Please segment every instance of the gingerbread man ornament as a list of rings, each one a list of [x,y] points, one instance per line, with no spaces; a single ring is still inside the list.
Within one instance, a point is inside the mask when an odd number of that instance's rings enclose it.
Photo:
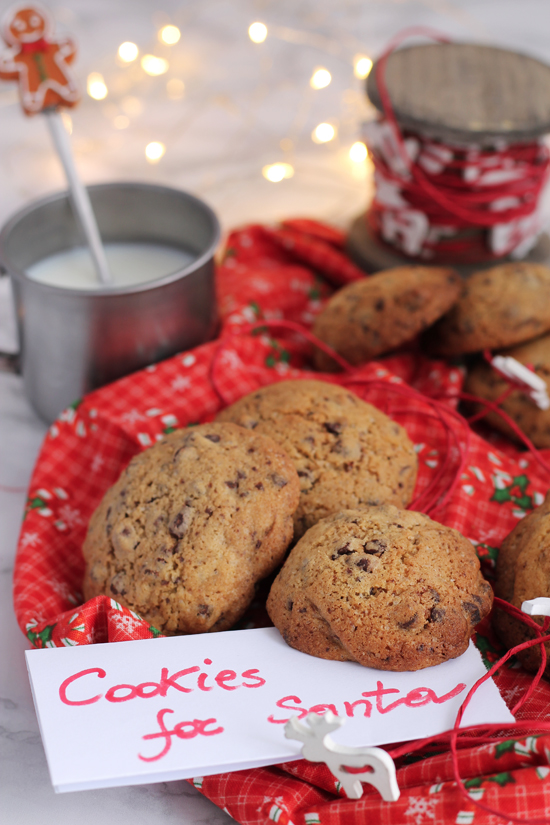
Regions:
[[[72,107],[78,102],[80,95],[76,84],[70,73],[69,66],[76,54],[75,44],[69,38],[57,39],[53,38],[54,24],[52,17],[45,8],[38,4],[21,3],[8,9],[4,16],[1,26],[2,36],[9,48],[0,57],[0,78],[18,81],[22,106],[26,114],[30,115],[62,105]]]

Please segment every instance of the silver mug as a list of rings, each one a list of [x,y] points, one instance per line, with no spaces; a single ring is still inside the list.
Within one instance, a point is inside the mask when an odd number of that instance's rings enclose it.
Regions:
[[[47,256],[84,244],[82,234],[73,215],[68,193],[62,192],[32,203],[9,219],[0,233],[0,268],[12,278],[20,346],[19,365],[28,399],[40,416],[50,423],[63,409],[89,391],[141,368],[211,339],[217,330],[214,285],[214,254],[220,238],[220,227],[214,212],[203,202],[186,192],[162,186],[138,183],[110,183],[88,187],[103,242],[144,242],[179,247],[196,256],[184,269],[153,281],[119,288],[101,287],[93,290],[69,289],[35,281],[28,277],[26,269]]]

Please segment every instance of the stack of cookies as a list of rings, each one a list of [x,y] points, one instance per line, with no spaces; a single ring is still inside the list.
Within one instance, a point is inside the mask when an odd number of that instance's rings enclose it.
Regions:
[[[466,282],[460,299],[446,316],[439,321],[430,332],[427,343],[431,353],[450,357],[479,353],[487,349],[494,353],[512,357],[535,372],[550,387],[550,269],[544,265],[525,262],[504,264],[475,274]],[[523,392],[518,389],[507,396],[502,402],[502,408],[538,448],[550,447],[550,411],[541,409]],[[465,386],[466,392],[488,401],[496,401],[510,386],[487,362],[477,356],[470,365]],[[486,422],[515,439],[515,432],[500,415],[491,411],[486,417]]]
[[[321,381],[287,381],[260,389],[221,412],[215,422],[174,432],[133,459],[93,514],[83,549],[86,561],[85,596],[109,595],[136,611],[165,634],[196,633],[228,629],[240,618],[253,598],[257,584],[276,569],[292,549],[272,587],[266,608],[288,644],[314,656],[351,661],[386,670],[417,670],[463,654],[474,626],[490,611],[492,590],[482,578],[473,546],[458,533],[406,508],[411,502],[418,470],[414,446],[402,427],[347,389]]]
[[[471,596],[459,598],[453,588],[442,598],[438,575],[445,568],[448,581],[454,581],[453,572],[440,558],[431,561],[433,578],[421,580],[429,588],[423,591],[410,573],[406,539],[416,531],[414,571],[424,568],[426,547],[455,545],[452,558],[470,558],[466,540],[439,525],[427,525],[425,516],[386,507],[361,512],[344,512],[317,523],[295,547],[272,588],[268,603],[269,614],[291,644],[314,654],[339,659],[351,658],[379,668],[393,668],[398,658],[406,669],[414,669],[430,659],[434,664],[469,635],[471,628],[487,610],[492,597],[471,559],[462,568],[470,572],[466,589]],[[462,285],[450,269],[408,266],[386,271],[341,289],[329,302],[315,323],[315,334],[355,366],[396,348],[423,331],[421,346],[431,356],[463,359],[467,365],[465,392],[483,401],[498,402],[517,427],[539,448],[550,448],[550,409],[540,409],[526,393],[511,386],[482,356],[485,350],[513,358],[542,378],[550,395],[550,268],[540,264],[521,262],[503,264],[472,274]],[[550,534],[550,494],[542,505],[518,524],[502,545],[498,559],[496,594],[519,608],[524,600],[550,595],[550,567],[547,550]],[[509,648],[534,636],[527,626],[502,610],[496,610],[493,625]],[[484,420],[511,438],[518,438],[517,430],[493,410]],[[438,637],[440,608],[453,617],[456,637]],[[537,645],[520,653],[521,662],[530,670],[537,670],[542,659]],[[323,352],[315,355],[318,368],[328,371],[337,368],[333,360]],[[377,599],[365,598],[363,583],[366,573]],[[365,638],[358,617],[369,624],[371,631]],[[475,411],[485,411],[485,404],[473,402]]]
[[[346,286],[333,296],[315,322],[313,332],[351,364],[357,366],[406,344],[423,332],[422,347],[431,355],[450,358],[466,356],[469,366],[465,389],[469,393],[487,401],[496,401],[510,386],[480,355],[485,349],[511,357],[532,369],[546,384],[550,393],[550,268],[537,263],[519,262],[504,264],[474,273],[463,283],[453,270],[437,267],[413,266],[391,269]],[[502,408],[538,448],[550,447],[550,410],[542,410],[524,393],[517,389],[502,402]],[[318,349],[315,355],[316,368],[329,372],[338,368],[334,359]],[[484,420],[515,439],[514,431],[497,413],[491,412]]]
[[[388,670],[418,670],[463,654],[473,629],[492,609],[492,589],[482,576],[472,544],[457,532],[407,508],[412,501],[418,469],[414,446],[403,428],[349,390],[323,380],[285,381],[259,389],[222,411],[214,422],[174,432],[133,459],[93,514],[83,549],[86,561],[85,596],[109,595],[136,611],[165,634],[213,632],[231,628],[248,608],[260,581],[280,568],[267,600],[268,614],[288,644],[308,654]],[[422,333],[422,346],[433,356],[474,358],[465,386],[472,395],[495,401],[508,385],[478,356],[484,349],[499,350],[534,368],[550,388],[550,268],[532,263],[514,263],[475,273],[464,284],[450,268],[417,266],[399,267],[346,286],[333,296],[317,319],[313,332],[354,366],[400,347]],[[523,599],[550,593],[550,574],[544,548],[550,529],[550,500],[520,523],[503,545],[499,561],[497,593],[519,607]],[[502,406],[538,447],[550,447],[550,411],[541,411],[520,391],[511,393]],[[524,628],[501,611],[496,613],[496,630],[510,646],[527,638]],[[315,365],[326,372],[336,368],[332,358],[318,351]],[[541,658],[537,648],[523,654],[526,666],[536,668]],[[496,413],[488,421],[514,435]]]

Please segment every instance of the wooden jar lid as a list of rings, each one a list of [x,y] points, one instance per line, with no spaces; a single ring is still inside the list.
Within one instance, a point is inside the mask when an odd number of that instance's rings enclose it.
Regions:
[[[504,49],[481,45],[456,43],[443,44],[435,43],[402,48],[392,53],[387,60],[384,77],[396,117],[402,127],[445,142],[474,143],[489,145],[499,138],[509,141],[527,141],[550,132],[550,67],[536,59]],[[367,93],[374,106],[383,110],[376,82],[376,63],[366,82]]]

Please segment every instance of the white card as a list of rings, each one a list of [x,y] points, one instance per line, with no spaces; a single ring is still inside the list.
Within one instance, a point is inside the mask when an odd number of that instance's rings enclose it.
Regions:
[[[328,708],[348,721],[334,738],[349,746],[369,746],[424,737],[449,729],[470,687],[487,671],[473,643],[460,658],[417,672],[396,673],[365,668],[357,664],[329,661],[303,654],[287,646],[275,627],[128,642],[26,651],[26,656],[34,699],[52,781],[57,792],[174,780],[274,764],[300,758],[301,743],[284,738],[284,723],[292,716],[304,717],[307,711],[323,712]],[[488,680],[477,692],[462,724],[507,723],[514,721],[492,680]]]

